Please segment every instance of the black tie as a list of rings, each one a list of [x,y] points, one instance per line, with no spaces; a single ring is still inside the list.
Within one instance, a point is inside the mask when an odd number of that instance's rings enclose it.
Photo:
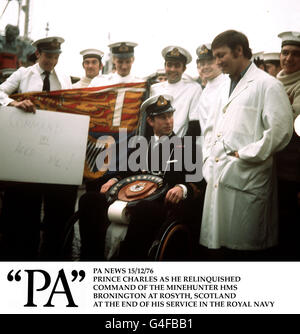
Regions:
[[[43,81],[43,91],[50,91],[50,82],[49,78],[50,72],[46,71],[44,71],[43,74],[45,74],[45,77]]]

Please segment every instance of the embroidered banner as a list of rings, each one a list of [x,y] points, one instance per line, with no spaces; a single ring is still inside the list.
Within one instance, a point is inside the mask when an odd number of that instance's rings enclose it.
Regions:
[[[102,176],[105,172],[96,166],[96,161],[98,154],[106,148],[107,144],[105,146],[101,140],[101,136],[112,136],[118,144],[118,136],[120,128],[126,128],[128,135],[137,128],[139,120],[139,110],[146,88],[146,82],[141,83],[135,83],[121,84],[102,87],[96,87],[45,92],[31,92],[11,95],[12,99],[19,100],[29,99],[35,104],[38,109],[86,115],[90,116],[89,134],[87,147],[84,173],[84,177],[88,179],[94,179]]]

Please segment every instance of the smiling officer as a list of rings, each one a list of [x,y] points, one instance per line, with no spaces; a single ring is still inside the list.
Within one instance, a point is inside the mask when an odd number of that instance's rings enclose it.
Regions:
[[[80,53],[83,57],[83,61],[82,65],[85,71],[85,77],[83,77],[71,87],[76,88],[83,88],[88,87],[92,80],[94,78],[100,74],[98,73],[102,70],[103,66],[102,62],[102,58],[104,54],[103,52],[97,49],[86,49],[80,52]]]
[[[182,137],[187,134],[187,131],[190,125],[197,128],[193,133],[200,135],[198,109],[198,105],[202,89],[198,83],[192,80],[185,79],[183,75],[186,69],[186,65],[190,63],[192,59],[192,57],[186,49],[178,46],[167,46],[162,51],[162,55],[165,60],[165,69],[167,80],[163,82],[152,85],[151,90],[151,95],[168,94],[174,97],[173,105],[177,111],[174,115],[174,132],[177,136]]]
[[[113,59],[113,63],[115,66],[116,72],[105,75],[99,75],[93,79],[89,86],[90,87],[98,87],[123,83],[143,82],[144,80],[135,76],[131,74],[131,70],[135,59],[134,54],[134,49],[138,44],[133,42],[129,42],[119,42],[108,45],[111,51]]]

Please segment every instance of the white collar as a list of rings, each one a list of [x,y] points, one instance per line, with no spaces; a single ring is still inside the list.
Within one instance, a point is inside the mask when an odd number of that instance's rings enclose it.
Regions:
[[[125,79],[131,76],[130,72],[127,76],[123,76],[119,75],[116,71],[114,74],[121,79]]]
[[[37,65],[37,69],[40,74],[42,74],[46,71],[44,70],[43,70],[39,64],[38,62]],[[53,74],[54,70],[54,68],[51,72],[50,70],[50,74]]]

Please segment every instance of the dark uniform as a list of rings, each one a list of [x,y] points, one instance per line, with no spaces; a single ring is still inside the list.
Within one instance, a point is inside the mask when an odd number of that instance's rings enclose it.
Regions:
[[[182,195],[181,200],[176,203],[165,202],[165,193],[160,197],[152,201],[145,199],[140,201],[134,206],[129,209],[130,215],[130,221],[125,238],[121,243],[119,253],[116,254],[118,259],[131,260],[145,260],[152,243],[163,224],[173,221],[175,218],[185,220],[187,212],[186,208],[186,204],[191,202],[197,194],[197,185],[186,182],[186,173],[183,162],[184,150],[183,140],[172,133],[167,136],[160,137],[158,145],[153,144],[154,135],[151,142],[148,137],[148,151],[146,155],[146,159],[147,171],[115,173],[116,180],[121,180],[128,176],[146,173],[162,178],[165,184],[168,184],[168,189],[178,186],[182,188]],[[79,212],[80,218],[79,222],[82,246],[81,249],[81,259],[86,260],[100,260],[105,258],[104,254],[105,240],[107,229],[110,223],[107,217],[107,212],[109,205],[104,194],[96,192],[88,192],[80,199],[79,206]],[[154,96],[146,100],[141,107],[141,112],[146,112],[148,117],[153,117],[166,113],[173,113],[174,110],[170,102],[172,100],[171,96],[164,95],[163,97]],[[170,153],[165,158],[162,152],[163,140],[169,140],[171,139],[173,144],[170,145]],[[152,156],[160,156],[157,169],[151,160],[151,152]]]

